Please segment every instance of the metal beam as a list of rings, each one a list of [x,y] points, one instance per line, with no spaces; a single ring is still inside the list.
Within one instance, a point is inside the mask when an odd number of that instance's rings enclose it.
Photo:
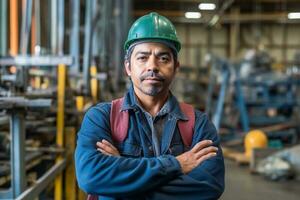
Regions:
[[[4,57],[0,58],[0,65],[7,66],[15,65],[26,66],[34,66],[32,65],[41,66],[56,66],[59,64],[71,65],[73,62],[73,58],[69,56],[17,56],[13,57]]]
[[[24,117],[24,114],[21,112],[12,112],[11,114],[10,121],[11,143],[11,155],[10,159],[11,165],[12,184],[11,182],[12,193],[12,197],[13,199],[20,195],[25,189],[26,185],[25,164],[25,160],[24,156],[25,148],[24,144],[25,138]]]
[[[57,26],[58,28],[58,18],[57,20],[58,14],[58,5],[57,1],[59,0],[51,0],[51,51],[54,55],[58,53],[58,45],[57,41],[58,33]]]
[[[18,0],[11,0],[10,3],[10,7],[9,5],[10,11],[10,48],[10,55],[12,55],[13,56],[18,54],[19,46],[19,30],[18,25],[19,27],[18,14]]]
[[[71,1],[72,19],[70,41],[70,53],[73,58],[74,58],[74,62],[71,68],[70,67],[70,71],[77,73],[79,73],[80,69],[79,60],[80,39],[79,35],[80,31],[79,32],[80,24],[80,0],[73,0]]]
[[[219,92],[219,96],[217,102],[216,110],[212,118],[212,121],[218,131],[219,131],[221,123],[224,107],[225,100],[227,91],[227,88],[229,83],[230,73],[229,64],[225,61],[221,64],[222,72],[221,70],[222,76],[222,80]]]
[[[4,56],[7,55],[7,32],[8,28],[7,23],[7,14],[8,16],[7,7],[7,0],[1,0],[0,3],[0,56]]]
[[[267,0],[258,0],[260,1],[254,0],[235,0],[239,3],[251,3],[251,4],[259,2],[260,3],[282,3],[295,2],[299,2],[299,0]],[[150,1],[157,2],[166,2],[173,3],[171,2],[184,3],[199,3],[204,2],[206,1],[194,0],[152,0]],[[213,3],[217,3],[221,1],[217,0],[211,0],[208,2]],[[139,3],[145,2],[149,2],[149,0],[139,0]]]
[[[34,199],[51,183],[58,174],[60,174],[65,167],[66,166],[66,162],[65,158],[50,168],[46,173],[37,180],[33,186],[29,188],[20,195],[16,200],[30,200]]]
[[[248,116],[248,112],[246,106],[243,92],[241,83],[240,76],[238,72],[236,72],[236,77],[237,77],[235,82],[234,83],[235,89],[237,96],[237,105],[239,109],[241,122],[242,124],[243,132],[246,133],[250,130],[250,125]]]
[[[25,7],[23,13],[23,18],[22,16],[23,21],[22,22],[22,26],[20,40],[20,51],[22,55],[26,55],[28,50],[30,34],[31,23],[32,15],[32,0],[26,0],[25,3]]]
[[[2,189],[0,192],[0,199],[6,199],[4,200],[9,199],[10,200],[12,196],[12,189],[10,188],[4,191]]]
[[[32,45],[31,48],[31,53],[34,55],[40,55],[41,47],[41,15],[40,0],[34,0],[34,7],[32,21],[32,29],[31,36],[32,34],[31,41]]]
[[[230,41],[229,46],[229,56],[231,60],[235,60],[236,58],[239,45],[240,26],[240,23],[238,22],[234,23],[233,22],[230,26],[230,30],[229,41]],[[239,15],[240,11],[238,8],[234,8],[231,12],[237,15]]]
[[[84,48],[83,67],[83,73],[84,91],[83,91],[85,94],[89,94],[90,90],[90,67],[91,51],[92,31],[92,26],[93,6],[93,1],[86,1],[85,20],[84,42]]]
[[[58,23],[58,42],[57,40],[58,44],[57,43],[58,51],[58,55],[62,55],[64,54],[63,50],[64,44],[64,13],[65,15],[64,9],[65,5],[64,7],[64,1],[60,1],[62,0],[58,1],[58,20],[59,18]]]
[[[292,23],[300,23],[300,20],[288,20],[287,18],[288,12],[275,12],[273,13],[251,13],[229,14],[225,14],[220,17],[220,23],[234,23],[239,22],[243,23],[250,22],[255,22],[259,21],[270,22]],[[207,22],[204,18],[196,19],[186,19],[184,16],[185,12],[183,11],[173,11],[157,10],[155,11],[169,18],[174,22],[191,23],[207,23]],[[144,15],[152,11],[150,10],[138,10],[134,11],[134,16],[137,17]]]
[[[121,72],[120,68],[122,65],[121,63],[123,59],[122,58],[121,52],[123,48],[122,47],[122,29],[123,31],[122,24],[122,16],[121,14],[123,10],[123,1],[115,1],[115,9],[119,11],[119,12],[116,13],[114,17],[114,54],[113,58],[114,68],[114,76],[112,81],[113,85],[113,87],[117,92],[119,89],[119,84]]]
[[[224,14],[225,11],[230,8],[230,7],[234,2],[234,0],[228,0],[224,1],[222,5],[215,13],[211,18],[209,22],[208,21],[209,26],[213,26],[217,23]]]
[[[41,108],[46,107],[44,108],[49,108],[51,105],[52,100],[50,99],[39,99],[29,100],[23,97],[0,97],[0,109],[4,109],[5,110],[15,108]]]

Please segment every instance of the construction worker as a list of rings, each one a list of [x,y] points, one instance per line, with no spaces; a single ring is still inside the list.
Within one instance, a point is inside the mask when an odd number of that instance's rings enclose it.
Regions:
[[[78,136],[77,145],[75,154],[76,174],[79,187],[87,193],[102,200],[111,199],[177,199],[192,200],[218,199],[224,191],[224,162],[218,136],[215,127],[208,119],[206,114],[192,108],[192,112],[188,112],[189,106],[178,102],[169,89],[171,83],[179,67],[178,56],[181,46],[173,24],[166,18],[156,13],[151,13],[138,19],[131,27],[125,46],[126,53],[124,65],[132,84],[118,106],[114,103],[101,103],[89,109],[84,118]],[[113,105],[118,109],[112,109]]]

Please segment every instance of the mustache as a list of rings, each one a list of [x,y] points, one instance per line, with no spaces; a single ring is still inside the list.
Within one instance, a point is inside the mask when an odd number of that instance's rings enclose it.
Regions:
[[[142,81],[148,78],[154,78],[160,81],[164,81],[165,79],[163,76],[153,71],[147,71],[147,72],[140,76],[140,80]]]

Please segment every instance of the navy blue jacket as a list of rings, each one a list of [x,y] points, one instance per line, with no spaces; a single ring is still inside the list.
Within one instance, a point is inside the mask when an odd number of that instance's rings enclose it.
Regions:
[[[99,195],[101,200],[126,199],[173,199],[196,200],[218,199],[224,191],[224,162],[221,149],[219,145],[219,139],[214,125],[208,120],[207,115],[195,109],[195,126],[192,144],[192,148],[197,143],[205,139],[209,139],[213,141],[215,146],[219,148],[217,156],[206,160],[188,174],[183,174],[179,163],[175,157],[176,156],[188,150],[183,143],[177,125],[177,120],[187,118],[180,109],[179,104],[174,96],[168,99],[171,103],[171,111],[168,115],[168,119],[164,127],[161,142],[161,155],[154,155],[151,138],[148,127],[147,122],[143,113],[136,102],[133,89],[132,88],[126,93],[122,109],[128,109],[130,114],[128,134],[124,142],[120,144],[113,143],[111,136],[110,123],[109,119],[110,113],[111,103],[101,103],[89,109],[84,118],[78,136],[75,157],[76,174],[79,186],[86,193]],[[96,142],[105,139],[116,145],[122,157],[108,156],[96,150]]]

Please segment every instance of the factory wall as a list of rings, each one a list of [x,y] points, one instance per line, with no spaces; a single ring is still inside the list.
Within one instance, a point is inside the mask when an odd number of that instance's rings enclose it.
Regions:
[[[266,50],[270,55],[272,57],[275,64],[280,65],[284,68],[293,64],[295,53],[300,50],[300,27],[296,24],[242,24],[240,27],[240,32],[239,37],[237,40],[238,48],[236,56],[237,60],[243,58],[248,50],[255,47]],[[209,51],[221,57],[225,58],[229,58],[230,39],[229,41],[230,30],[229,25],[226,25],[211,29],[208,28],[202,24],[197,25],[193,24],[175,24],[177,30],[182,43],[182,50],[179,56],[182,65],[192,67],[205,65],[205,56]]]

